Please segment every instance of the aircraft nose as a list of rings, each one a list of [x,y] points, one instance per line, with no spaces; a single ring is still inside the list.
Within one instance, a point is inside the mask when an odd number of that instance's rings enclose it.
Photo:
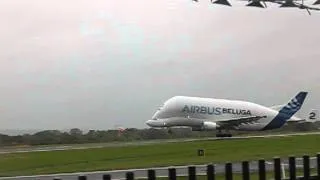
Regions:
[[[163,122],[163,120],[150,120],[146,121],[146,124],[151,127],[162,127],[167,125],[165,124],[167,123]]]
[[[152,124],[153,120],[147,120],[146,123],[148,126],[152,126],[153,122]]]

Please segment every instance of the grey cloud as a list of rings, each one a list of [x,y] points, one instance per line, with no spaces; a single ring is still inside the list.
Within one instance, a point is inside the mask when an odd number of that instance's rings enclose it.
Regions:
[[[319,108],[319,64],[317,60],[320,54],[319,33],[320,26],[318,22],[320,14],[316,12],[311,16],[297,9],[287,9],[271,8],[262,10],[249,8],[238,5],[231,8],[212,5],[205,1],[198,3],[179,0],[149,1],[145,0],[131,1],[99,1],[91,2],[86,0],[65,2],[32,0],[20,2],[6,0],[0,2],[0,22],[2,22],[0,48],[0,109],[1,128],[62,129],[73,127],[107,129],[117,124],[127,127],[145,127],[144,123],[164,100],[175,95],[185,95],[248,100],[267,105],[280,104],[285,102],[302,89],[310,90],[309,99],[301,113],[302,116],[311,108]]]

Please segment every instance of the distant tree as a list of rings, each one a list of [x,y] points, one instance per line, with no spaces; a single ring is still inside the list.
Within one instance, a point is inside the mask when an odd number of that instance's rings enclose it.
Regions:
[[[32,144],[39,144],[43,145],[50,144],[60,144],[61,142],[61,132],[57,130],[44,130],[46,131],[41,131],[36,133],[32,136],[31,137],[28,135],[24,136],[24,140]]]
[[[73,136],[79,136],[83,135],[83,133],[80,129],[76,128],[72,128],[69,132],[70,135]]]
[[[11,140],[11,137],[7,135],[0,134],[0,146],[9,145]]]

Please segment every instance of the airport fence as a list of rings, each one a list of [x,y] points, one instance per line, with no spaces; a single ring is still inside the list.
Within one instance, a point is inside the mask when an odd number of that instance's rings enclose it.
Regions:
[[[302,176],[297,176],[297,171],[298,169],[296,165],[296,157],[291,155],[288,159],[288,169],[285,170],[288,171],[288,177],[283,177],[283,168],[282,164],[281,159],[277,157],[272,160],[273,167],[272,171],[268,171],[266,168],[266,160],[262,159],[258,160],[258,168],[255,172],[250,169],[250,161],[245,161],[241,162],[241,172],[233,172],[233,164],[229,162],[224,164],[224,173],[220,174],[216,173],[214,164],[208,164],[206,167],[206,172],[201,179],[212,180],[224,179],[227,180],[235,180],[235,174],[240,175],[240,179],[247,180],[254,179],[263,180],[267,180],[267,173],[272,172],[273,176],[272,180],[320,180],[320,152],[316,157],[316,171],[313,175],[311,172],[310,163],[310,156],[306,155],[302,156]],[[142,178],[140,177],[135,177],[135,173],[130,171],[125,173],[125,180],[145,179],[150,180],[155,180],[160,178],[156,176],[156,170],[152,169],[147,169],[147,177]],[[199,177],[200,175],[196,173],[196,166],[187,166],[187,174],[183,176],[187,180],[195,180],[200,179]],[[177,175],[176,168],[168,168],[168,176],[165,177],[161,176],[161,178],[172,180],[176,180],[182,176]],[[115,179],[109,174],[103,174],[101,178],[103,180],[108,180]],[[87,176],[83,175],[82,176],[78,176],[78,180],[91,180]],[[252,173],[257,173],[258,177],[256,178],[252,178]],[[54,178],[54,180],[64,180],[59,178]]]

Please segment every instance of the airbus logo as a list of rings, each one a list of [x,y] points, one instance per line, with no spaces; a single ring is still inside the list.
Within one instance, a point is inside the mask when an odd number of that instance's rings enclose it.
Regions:
[[[200,106],[191,106],[185,105],[183,109],[182,108],[182,112],[189,113],[197,113],[208,114],[212,115],[212,114],[216,115],[227,114],[244,115],[251,115],[251,114],[250,110],[237,109],[229,108],[216,107]]]

